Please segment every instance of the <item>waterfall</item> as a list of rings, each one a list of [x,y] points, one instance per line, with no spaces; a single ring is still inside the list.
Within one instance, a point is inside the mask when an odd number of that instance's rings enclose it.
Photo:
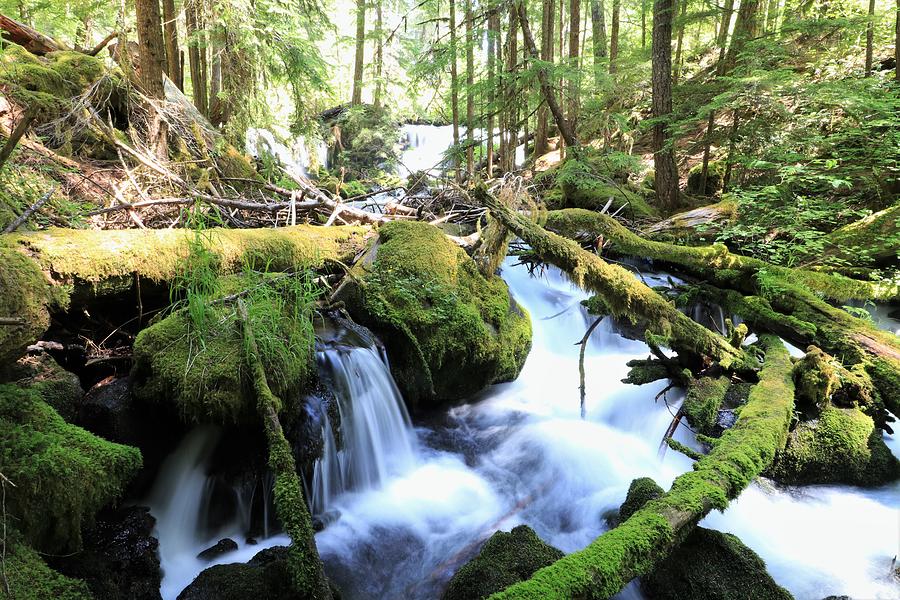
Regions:
[[[310,147],[304,136],[299,136],[293,139],[290,147],[278,140],[273,132],[260,128],[251,128],[247,130],[245,148],[246,152],[254,158],[258,158],[264,155],[268,155],[278,160],[282,167],[294,176],[307,177],[311,168],[315,166],[327,167],[327,158],[328,148],[323,140],[316,143],[314,157],[310,152]]]
[[[453,146],[453,130],[452,125],[405,124],[401,130],[401,144],[403,148],[400,161],[399,176],[406,179],[410,174],[420,171],[426,171],[432,175],[436,175],[446,168],[445,159],[445,153]],[[516,149],[515,163],[518,168],[526,163],[526,144],[521,144]],[[482,129],[474,129],[473,133],[475,140],[483,140],[487,133]],[[466,127],[459,127],[460,140],[464,142],[466,135]],[[494,134],[495,146],[499,144],[500,136],[499,131]]]
[[[339,450],[331,424],[326,417],[323,427],[324,447],[322,458],[315,465],[312,489],[312,506],[315,514],[328,512],[334,498],[348,491],[361,491],[378,487],[391,475],[411,468],[416,462],[411,424],[400,394],[386,364],[372,347],[349,347],[342,346],[318,352],[319,372],[330,381],[337,398],[342,445]]]

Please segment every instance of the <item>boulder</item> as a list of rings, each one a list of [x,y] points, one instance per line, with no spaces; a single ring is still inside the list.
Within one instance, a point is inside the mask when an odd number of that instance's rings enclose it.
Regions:
[[[472,259],[437,228],[426,223],[397,221],[381,226],[379,238],[334,294],[334,301],[343,301],[354,319],[373,330],[385,343],[394,377],[406,400],[412,407],[458,401],[469,397],[491,384],[514,379],[520,371],[531,346],[531,324],[528,316],[513,300],[504,281],[497,276],[483,277]]]
[[[288,549],[284,547],[273,547],[260,552],[247,563],[236,563],[213,566],[201,572],[193,582],[178,595],[177,600],[240,600],[255,599],[278,600],[300,600],[304,597],[295,593],[291,588],[291,577],[288,567]]]
[[[85,580],[95,600],[160,600],[161,573],[157,539],[152,535],[155,522],[147,507],[131,506],[103,512],[97,518],[95,526],[85,532],[83,550],[72,555],[51,560],[51,564],[66,576]]]
[[[543,542],[529,526],[520,525],[507,532],[499,531],[493,534],[484,545],[478,555],[467,563],[455,573],[443,595],[443,600],[480,600],[502,590],[515,583],[526,580],[539,569],[553,563],[563,557],[563,552]]]
[[[215,544],[199,553],[196,557],[202,560],[211,561],[220,556],[238,549],[237,543],[233,540],[229,538],[225,538],[220,540]]]

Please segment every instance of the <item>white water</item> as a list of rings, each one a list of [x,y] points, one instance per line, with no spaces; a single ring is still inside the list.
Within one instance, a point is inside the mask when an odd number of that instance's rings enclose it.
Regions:
[[[328,512],[335,497],[350,491],[363,491],[381,486],[391,475],[408,470],[415,463],[414,438],[405,405],[388,369],[374,347],[357,348],[337,347],[319,353],[320,372],[329,374],[337,397],[343,443],[342,450],[338,449],[329,419],[324,419],[323,433],[325,442],[323,456],[315,465],[312,489],[312,509],[315,514]]]
[[[284,169],[294,176],[307,177],[312,166],[327,166],[327,156],[328,148],[324,141],[319,141],[315,146],[314,156],[310,153],[310,149],[304,137],[300,136],[293,139],[290,147],[281,141],[269,130],[258,128],[251,128],[247,130],[245,149],[250,156],[257,158],[265,154],[276,158]]]
[[[690,468],[690,461],[671,450],[659,460],[659,443],[681,398],[669,392],[669,404],[653,401],[664,382],[639,387],[622,384],[628,359],[648,356],[646,345],[619,337],[607,321],[593,332],[586,358],[587,386],[586,419],[580,418],[576,343],[592,320],[578,303],[587,295],[570,284],[552,267],[539,278],[531,278],[524,267],[506,263],[503,274],[517,300],[530,312],[534,329],[533,349],[517,381],[494,386],[470,404],[450,409],[442,421],[412,430],[381,360],[372,348],[329,350],[321,355],[322,366],[348,391],[341,405],[345,451],[328,450],[312,492],[319,509],[328,509],[331,523],[315,537],[327,570],[348,599],[381,598],[437,598],[452,573],[478,550],[479,544],[493,532],[527,522],[545,540],[568,553],[583,547],[605,530],[604,514],[619,507],[633,477],[650,476],[665,488],[680,473]],[[799,600],[820,600],[830,594],[847,594],[854,598],[898,598],[898,587],[887,577],[891,559],[898,551],[900,483],[869,491],[842,485],[776,489],[764,481],[754,484],[722,514],[711,514],[702,525],[734,533],[766,560],[770,573]],[[204,445],[189,436],[178,453],[177,465],[167,463],[156,489],[174,491],[169,507],[153,504],[158,521],[164,570],[163,597],[172,598],[205,566],[192,557],[222,535],[201,542],[190,537],[197,525],[177,521],[179,514],[190,513],[194,496],[202,495]],[[282,536],[219,558],[218,562],[245,560],[267,545],[287,542]],[[675,439],[694,446],[690,433],[681,426]],[[895,454],[900,453],[900,436],[885,437]],[[642,598],[633,583],[620,596]]]
[[[451,125],[404,124],[401,129],[401,142],[402,150],[398,174],[402,178],[406,178],[413,173],[423,170],[431,175],[437,175],[447,167],[445,160],[445,154],[453,145],[453,129]],[[518,167],[525,163],[525,144],[517,146],[515,163]],[[476,129],[472,132],[476,140],[484,138],[486,132],[480,129]],[[466,127],[460,127],[460,139],[464,142],[466,134]],[[495,143],[499,143],[499,132],[495,136]]]

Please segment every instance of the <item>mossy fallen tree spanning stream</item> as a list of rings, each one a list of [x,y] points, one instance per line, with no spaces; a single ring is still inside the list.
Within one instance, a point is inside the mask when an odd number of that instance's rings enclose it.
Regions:
[[[5,290],[0,300],[0,316],[17,319],[15,324],[0,327],[0,361],[13,360],[49,326],[51,311],[69,310],[75,294],[101,295],[133,290],[136,277],[155,282],[169,282],[180,274],[195,232],[184,229],[154,230],[75,230],[52,229],[40,232],[0,235],[0,289]],[[305,225],[272,229],[209,229],[204,232],[209,250],[216,259],[218,271],[223,274],[236,272],[247,266],[273,272],[296,268],[319,268],[331,262],[350,262],[364,246],[367,228],[351,226],[319,227]]]

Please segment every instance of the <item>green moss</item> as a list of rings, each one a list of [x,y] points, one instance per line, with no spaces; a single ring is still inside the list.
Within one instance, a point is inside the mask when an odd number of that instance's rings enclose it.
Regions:
[[[261,179],[249,156],[240,152],[232,145],[227,143],[223,140],[220,147],[213,153],[213,158],[225,178],[248,179]]]
[[[565,207],[585,209],[593,211],[601,210],[612,198],[612,204],[609,212],[614,212],[627,204],[624,212],[632,217],[647,218],[656,216],[656,212],[639,193],[631,189],[630,185],[623,181],[617,182],[609,175],[597,169],[596,165],[582,159],[570,158],[557,170],[557,182],[562,192]]]
[[[776,464],[771,473],[774,478],[785,483],[800,484],[838,483],[868,486],[880,485],[897,479],[900,475],[900,463],[890,452],[882,440],[880,431],[875,428],[872,419],[857,409],[842,409],[828,406],[824,409],[818,419],[802,423],[791,434],[786,448],[779,456]]]
[[[646,594],[655,600],[745,600],[749,598],[756,600],[792,600],[792,596],[775,582],[767,572],[764,561],[734,535],[697,527],[687,538],[653,573],[643,578],[641,584]]]
[[[660,360],[646,359],[633,359],[626,364],[630,369],[627,376],[621,382],[636,385],[642,385],[656,381],[670,378],[670,373],[666,366]]]
[[[236,423],[255,419],[255,403],[247,393],[247,377],[241,356],[242,336],[233,305],[220,303],[214,307],[207,320],[211,325],[201,332],[195,328],[186,309],[179,310],[141,331],[134,342],[133,389],[136,397],[152,403],[172,403],[181,417],[188,423]],[[267,378],[276,394],[284,398],[293,399],[314,374],[314,334],[311,319],[290,302],[279,303],[288,296],[284,294],[275,299],[268,296],[258,299],[247,297],[252,323],[258,331],[266,330],[272,338],[263,347],[262,356]],[[255,284],[234,276],[221,285],[223,294],[240,291]],[[264,303],[257,308],[255,302]]]
[[[137,449],[108,442],[78,427],[68,424],[33,390],[6,384],[0,386],[0,460],[4,474],[17,486],[7,490],[7,509],[28,542],[43,551],[59,553],[81,548],[81,528],[92,523],[94,514],[102,507],[120,496],[126,484],[141,466],[141,455]]]
[[[50,568],[35,551],[21,542],[14,533],[9,533],[5,547],[4,572],[10,593],[8,597],[15,600],[92,600],[93,598],[86,583],[80,580],[68,578]]]
[[[694,429],[707,434],[711,432],[717,421],[718,411],[724,400],[730,385],[730,380],[727,376],[715,377],[704,377],[691,381],[681,410],[689,420]]]
[[[14,382],[21,387],[28,387],[36,392],[55,410],[68,422],[74,422],[78,409],[78,404],[84,393],[81,387],[79,379],[75,374],[64,369],[49,355],[45,353],[23,357],[14,364],[4,368],[0,365],[0,381]]]
[[[625,500],[619,508],[619,517],[621,521],[627,520],[648,502],[656,499],[662,496],[665,492],[653,479],[645,477],[634,479],[630,485]]]
[[[712,196],[719,192],[723,184],[725,169],[725,163],[718,161],[710,161],[708,164],[707,177],[705,190],[700,190],[702,175],[702,162],[689,169],[686,190],[690,194]]]
[[[826,238],[827,245],[825,251],[826,256],[834,257],[859,266],[868,266],[888,263],[897,260],[900,247],[900,205],[896,205],[831,232]]]
[[[531,325],[527,314],[513,301],[503,280],[496,276],[484,277],[473,260],[434,226],[417,222],[392,222],[381,227],[379,241],[352,274],[353,282],[337,294],[357,320],[379,333],[387,346],[395,379],[410,403],[452,401],[468,397],[489,384],[514,379],[518,374],[530,349]]]
[[[530,527],[520,524],[509,532],[499,531],[493,534],[484,545],[478,555],[467,563],[456,572],[443,596],[443,600],[480,600],[500,591],[513,584],[527,579],[537,570],[550,564],[563,557],[563,553],[557,549],[544,543]]]
[[[26,347],[40,336],[49,327],[49,314],[47,308],[55,298],[48,280],[34,263],[18,252],[0,245],[0,291],[0,316],[22,318],[22,324],[10,326],[0,326],[0,364],[13,361],[23,353]]]

